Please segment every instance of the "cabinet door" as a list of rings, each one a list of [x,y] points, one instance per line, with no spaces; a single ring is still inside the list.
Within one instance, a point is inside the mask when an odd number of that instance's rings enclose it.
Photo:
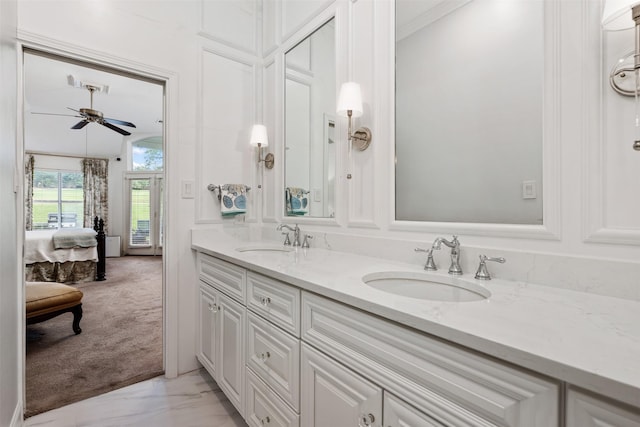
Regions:
[[[383,404],[384,410],[384,419],[383,426],[386,427],[446,427],[432,418],[421,412],[389,393],[385,391]]]
[[[367,426],[381,426],[382,417],[382,390],[376,385],[308,346],[303,343],[302,347],[301,370],[301,425],[307,427]]]
[[[609,401],[605,401],[573,389],[570,389],[567,396],[567,427],[640,427],[640,411],[632,410],[626,407],[619,406]]]
[[[215,380],[239,412],[244,415],[243,401],[244,395],[244,376],[245,372],[244,343],[245,308],[219,292],[218,296],[219,308],[219,319],[218,338],[219,347],[217,369]]]
[[[216,362],[217,346],[216,342],[218,305],[214,290],[207,285],[201,282],[199,293],[199,316],[198,347],[197,358],[213,378],[215,378]]]

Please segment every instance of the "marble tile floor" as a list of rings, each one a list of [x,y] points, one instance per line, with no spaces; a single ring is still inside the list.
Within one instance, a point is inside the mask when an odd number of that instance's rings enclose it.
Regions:
[[[173,427],[246,427],[245,422],[205,370],[201,369],[180,376],[174,379],[159,377],[139,383],[44,413],[31,417],[24,422],[26,427],[44,426],[49,427],[111,427],[134,426]]]

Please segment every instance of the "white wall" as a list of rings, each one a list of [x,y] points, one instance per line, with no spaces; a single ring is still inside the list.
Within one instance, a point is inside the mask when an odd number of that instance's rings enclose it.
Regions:
[[[22,389],[21,366],[23,342],[24,338],[22,321],[24,310],[22,302],[21,279],[23,272],[17,249],[22,247],[22,230],[17,227],[17,217],[22,214],[22,187],[17,180],[16,168],[23,168],[23,161],[17,162],[16,123],[18,78],[17,73],[15,44],[17,7],[15,1],[1,1],[0,6],[0,91],[1,95],[0,112],[0,199],[0,269],[1,273],[0,288],[0,426],[19,426],[22,419]]]
[[[190,230],[196,224],[222,224],[219,205],[206,188],[208,183],[253,183],[255,178],[253,153],[248,144],[250,126],[258,116],[256,97],[260,75],[255,66],[255,51],[260,39],[251,35],[257,26],[258,12],[255,1],[100,1],[96,2],[23,0],[19,4],[19,36],[31,46],[52,49],[59,53],[70,52],[77,57],[105,62],[132,71],[140,70],[156,79],[167,78],[167,108],[165,122],[166,209],[167,229],[164,252],[166,309],[168,320],[166,334],[171,345],[166,354],[167,371],[170,376],[196,368],[195,347],[197,284],[194,255],[190,248]],[[196,198],[181,198],[180,187],[183,182],[196,183]],[[250,199],[249,220],[256,217],[258,205]],[[122,167],[113,164],[112,174],[117,175]],[[220,26],[220,18],[231,25]],[[260,193],[254,189],[250,196]]]
[[[279,8],[265,8],[265,39],[274,41],[266,51],[265,62],[271,81],[265,82],[277,88],[272,99],[265,97],[265,111],[273,107],[276,112],[270,120],[278,136],[282,118],[277,111],[283,111],[278,89],[284,74],[277,68],[279,54],[308,35],[309,29],[323,18],[322,13],[337,10],[337,84],[353,79],[361,84],[364,101],[364,114],[355,124],[369,126],[373,133],[373,143],[367,151],[353,153],[353,180],[346,180],[346,149],[340,148],[336,226],[324,227],[316,221],[297,218],[304,231],[395,239],[413,242],[412,246],[429,245],[436,236],[460,234],[463,258],[473,252],[473,259],[465,260],[470,265],[476,264],[478,250],[494,256],[511,253],[529,257],[527,263],[518,263],[518,268],[532,268],[530,275],[536,272],[535,260],[542,256],[579,258],[584,265],[599,266],[598,287],[614,286],[616,274],[622,274],[621,281],[634,283],[628,271],[637,271],[640,258],[640,203],[637,195],[640,176],[640,154],[630,149],[632,139],[631,101],[612,93],[605,83],[612,60],[601,57],[601,48],[604,41],[604,57],[633,50],[632,32],[603,35],[600,26],[602,3],[595,1],[573,2],[557,1],[545,2],[545,80],[543,132],[544,227],[491,227],[454,223],[404,223],[394,218],[394,49],[393,2],[365,0],[325,2],[325,11],[318,13],[317,3],[284,0]],[[277,204],[265,206],[265,223],[282,220]],[[570,277],[576,264],[559,262],[552,270]],[[346,143],[345,121],[341,118],[337,130],[339,143],[344,147]],[[407,250],[405,261],[421,263],[424,258]],[[600,260],[621,261],[633,269],[616,268]],[[265,176],[278,192],[281,184],[279,176]],[[463,35],[472,42],[478,34],[471,32]],[[445,264],[447,253],[437,254]],[[361,242],[360,249],[365,250],[367,243]]]

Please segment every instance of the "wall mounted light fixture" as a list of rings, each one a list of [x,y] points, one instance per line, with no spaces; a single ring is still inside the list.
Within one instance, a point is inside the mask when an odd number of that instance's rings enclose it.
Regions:
[[[267,153],[264,159],[262,157],[262,148],[268,146],[268,140],[267,129],[265,125],[255,124],[252,129],[250,141],[250,145],[257,147],[258,153],[258,163],[264,162],[266,168],[271,170],[274,166],[274,155],[271,153]]]
[[[372,135],[370,129],[366,127],[361,127],[352,133],[352,117],[357,117],[362,116],[363,112],[361,91],[359,83],[351,82],[346,82],[342,84],[338,99],[337,108],[337,114],[348,117],[348,129],[349,157],[353,148],[362,151],[366,150],[369,146],[372,139]],[[346,178],[351,179],[351,174],[349,173]]]
[[[634,150],[640,151],[640,106],[638,89],[640,89],[640,0],[606,0],[603,13],[602,24],[604,29],[608,31],[616,31],[628,29],[635,27],[635,52],[619,60],[612,70],[609,77],[610,83],[613,89],[620,94],[626,96],[634,96],[636,101],[636,139],[633,145]]]

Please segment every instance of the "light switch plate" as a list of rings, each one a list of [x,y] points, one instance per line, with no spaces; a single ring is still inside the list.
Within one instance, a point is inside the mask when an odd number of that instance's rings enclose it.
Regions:
[[[536,181],[534,180],[525,180],[527,181],[522,181],[522,198],[525,199],[535,199],[537,198],[536,189]]]
[[[190,180],[183,180],[181,183],[181,197],[184,199],[190,199],[194,198],[194,181]]]

